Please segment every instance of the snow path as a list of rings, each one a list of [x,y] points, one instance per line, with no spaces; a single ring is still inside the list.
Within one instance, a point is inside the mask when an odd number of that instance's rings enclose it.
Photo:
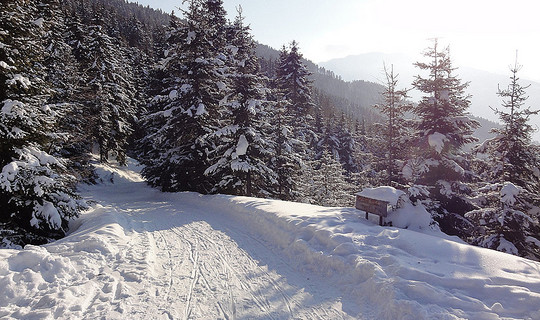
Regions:
[[[20,252],[5,249],[0,253],[8,262],[7,269],[13,271],[6,277],[0,277],[0,286],[5,283],[9,289],[17,284],[21,291],[12,294],[0,295],[0,318],[45,319],[49,318],[70,319],[334,319],[353,319],[342,308],[341,298],[332,284],[316,275],[297,271],[278,252],[274,252],[260,239],[248,233],[244,226],[238,225],[227,217],[197,203],[173,201],[175,194],[164,194],[148,187],[143,182],[119,180],[118,183],[88,187],[84,193],[87,199],[100,202],[78,221],[78,229],[64,239],[42,247],[28,247]],[[50,279],[39,278],[49,272],[45,262],[57,261],[59,266],[70,269],[63,273],[51,270]],[[29,255],[38,251],[40,263],[28,269]],[[21,263],[18,269],[13,262],[18,256]]]
[[[332,308],[341,304],[332,296],[321,296],[328,286],[314,285],[314,295],[303,290],[304,275],[294,271],[279,255],[270,251],[260,240],[253,237],[229,220],[207,208],[200,208],[188,203],[166,202],[151,200],[163,195],[148,188],[149,197],[125,207],[126,201],[111,189],[111,196],[120,200],[113,206],[130,221],[132,229],[126,255],[130,260],[121,262],[120,266],[131,265],[150,266],[149,273],[155,275],[150,279],[142,274],[138,275],[136,271],[118,269],[120,274],[146,283],[144,291],[154,299],[149,305],[157,305],[157,311],[147,312],[147,306],[138,299],[123,302],[131,308],[124,313],[140,319],[152,315],[165,315],[170,319],[245,319],[340,318],[347,317],[343,311]],[[292,279],[303,286],[296,285],[287,279]],[[132,193],[128,191],[127,196],[131,197]],[[128,253],[135,250],[133,255]]]
[[[408,230],[380,226],[362,219],[358,211],[350,208],[329,208],[281,201],[220,195],[206,196],[193,193],[162,193],[145,185],[136,171],[102,165],[97,170],[104,181],[115,181],[94,186],[86,186],[82,193],[93,203],[91,210],[73,223],[71,235],[42,247],[28,246],[23,250],[2,249],[0,256],[0,319],[390,319],[540,319],[540,263],[494,251],[470,246],[439,233],[426,234]]]

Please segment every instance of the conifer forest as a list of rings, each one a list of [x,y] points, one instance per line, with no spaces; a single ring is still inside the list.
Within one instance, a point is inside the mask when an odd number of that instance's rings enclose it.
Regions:
[[[468,243],[540,261],[540,146],[531,139],[535,128],[529,118],[540,111],[540,107],[527,104],[527,85],[519,80],[519,60],[508,71],[508,83],[492,90],[500,99],[500,105],[492,107],[502,124],[493,128],[491,137],[480,140],[473,135],[480,123],[469,114],[470,100],[467,80],[458,77],[448,48],[436,40],[426,42],[426,50],[420,53],[413,67],[419,74],[412,83],[400,83],[397,70],[386,64],[382,84],[360,81],[349,82],[303,58],[300,44],[293,41],[276,50],[255,41],[239,7],[235,20],[228,20],[221,0],[188,0],[186,10],[175,15],[119,0],[1,0],[0,15],[0,246],[46,243],[66,235],[69,220],[80,215],[87,206],[76,190],[80,183],[96,183],[91,163],[115,162],[124,166],[130,156],[144,166],[142,173],[148,184],[165,192],[193,191],[204,194],[216,193],[285,200],[327,206],[354,206],[354,194],[367,187],[391,186],[406,193],[412,204],[430,211],[433,226]],[[408,91],[414,89],[423,94],[418,104],[408,100]]]

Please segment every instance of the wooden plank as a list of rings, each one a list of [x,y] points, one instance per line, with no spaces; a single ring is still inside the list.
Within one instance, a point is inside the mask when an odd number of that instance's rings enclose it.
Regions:
[[[387,202],[371,198],[363,197],[365,196],[356,195],[356,203],[355,207],[360,210],[378,215],[381,217],[387,217]]]

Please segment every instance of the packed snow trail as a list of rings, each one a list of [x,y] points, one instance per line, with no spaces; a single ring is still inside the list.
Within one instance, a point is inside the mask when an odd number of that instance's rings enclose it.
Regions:
[[[215,210],[201,207],[196,194],[184,194],[185,198],[175,202],[176,195],[162,193],[148,187],[137,175],[121,176],[122,171],[103,176],[116,183],[86,187],[84,194],[92,204],[92,210],[79,219],[74,226],[77,230],[62,240],[40,247],[28,246],[23,251],[1,250],[0,286],[8,290],[0,294],[0,318],[40,319],[246,319],[353,319],[343,309],[340,296],[330,283],[318,276],[296,271],[282,256],[268,248],[262,241]]]
[[[24,250],[0,249],[0,319],[332,319],[540,319],[540,263],[494,251],[467,245],[456,239],[428,231],[424,233],[378,225],[362,219],[363,214],[351,208],[328,208],[281,201],[219,195],[205,196],[193,193],[162,193],[146,186],[136,171],[99,164],[98,171],[105,184],[84,187],[83,193],[93,208],[73,223],[70,235],[56,242],[39,247],[27,246]]]

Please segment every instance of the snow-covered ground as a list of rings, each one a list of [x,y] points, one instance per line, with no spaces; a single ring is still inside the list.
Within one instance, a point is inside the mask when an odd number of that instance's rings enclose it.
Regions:
[[[70,235],[54,243],[39,247],[27,246],[24,250],[0,249],[0,318],[44,319],[355,319],[540,319],[540,263],[494,251],[470,246],[452,238],[391,227],[379,227],[376,222],[363,220],[363,213],[351,208],[329,208],[281,201],[219,195],[205,196],[193,193],[165,194],[146,186],[133,166],[124,170],[107,166],[98,167],[105,184],[83,187],[85,199],[93,201],[91,209],[73,224]]]

